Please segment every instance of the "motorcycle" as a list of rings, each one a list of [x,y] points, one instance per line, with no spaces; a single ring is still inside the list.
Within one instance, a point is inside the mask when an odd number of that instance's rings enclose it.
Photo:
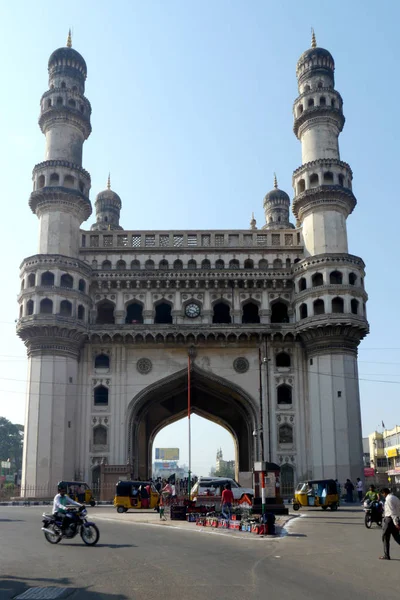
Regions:
[[[62,528],[63,519],[57,516],[43,513],[42,517],[43,527],[41,528],[47,541],[52,544],[58,544],[63,538],[72,539],[79,533],[84,543],[91,546],[95,545],[98,541],[100,536],[99,530],[95,524],[87,520],[87,511],[85,505],[76,509],[69,507],[67,515],[71,520],[64,531]]]
[[[382,502],[370,502],[366,501],[364,504],[365,520],[364,518],[365,525],[368,529],[372,527],[372,523],[376,523],[380,527],[382,527],[383,507]]]

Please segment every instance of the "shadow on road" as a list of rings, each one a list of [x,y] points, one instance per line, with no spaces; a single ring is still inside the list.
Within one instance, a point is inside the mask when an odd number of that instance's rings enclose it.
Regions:
[[[48,578],[28,578],[8,576],[6,578],[0,577],[0,598],[3,600],[8,600],[22,594],[30,589],[39,587],[44,588],[63,588],[68,586],[70,579],[64,577],[60,579]],[[69,597],[73,600],[75,598],[81,600],[129,600],[128,596],[121,594],[114,594],[91,591],[86,588],[78,588],[70,586],[68,590],[68,595],[64,597]]]
[[[14,519],[0,518],[0,522],[25,522],[25,520],[19,519]]]

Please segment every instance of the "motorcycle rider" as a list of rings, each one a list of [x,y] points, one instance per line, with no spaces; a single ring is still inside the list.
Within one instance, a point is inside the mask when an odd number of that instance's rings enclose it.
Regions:
[[[375,485],[371,484],[368,491],[366,493],[362,502],[368,502],[371,509],[371,515],[373,521],[378,515],[380,504],[379,506],[380,498],[380,494],[376,490]]]
[[[66,495],[67,490],[64,484],[58,484],[58,492],[54,498],[53,505],[53,512],[54,516],[62,519],[62,523],[61,530],[64,534],[69,525],[73,520],[68,512],[68,506],[74,505],[79,507],[83,506],[80,503],[76,502]]]

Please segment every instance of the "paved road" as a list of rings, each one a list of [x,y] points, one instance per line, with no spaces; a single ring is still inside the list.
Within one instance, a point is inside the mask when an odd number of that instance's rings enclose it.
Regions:
[[[341,508],[335,513],[310,509],[301,514],[306,515],[290,522],[287,536],[279,539],[261,538],[251,534],[219,532],[193,526],[174,528],[135,522],[134,515],[117,515],[111,507],[93,508],[91,514],[101,530],[100,543],[95,547],[85,547],[79,538],[53,546],[46,542],[40,528],[42,507],[0,507],[0,600],[8,600],[32,587],[66,587],[74,590],[67,596],[72,600],[116,600],[129,599],[152,600],[201,600],[212,598],[223,600],[263,599],[273,594],[281,600],[353,599],[399,598],[400,547],[394,544],[391,561],[378,561],[381,552],[380,529],[367,530],[363,524],[362,510]]]

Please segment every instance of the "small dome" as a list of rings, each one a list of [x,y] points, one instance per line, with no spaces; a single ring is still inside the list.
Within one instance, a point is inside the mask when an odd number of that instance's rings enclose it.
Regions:
[[[264,207],[268,202],[277,201],[290,204],[290,199],[288,194],[282,190],[278,188],[274,188],[274,189],[267,193],[265,197],[264,198]]]
[[[71,67],[74,66],[83,73],[85,79],[87,75],[87,66],[85,61],[81,54],[74,49],[70,47],[61,47],[54,51],[51,55],[48,62],[48,67],[49,71],[54,67],[58,65],[63,66],[67,66]]]
[[[305,51],[298,60],[298,64],[311,60],[315,58],[326,58],[329,62],[334,64],[334,60],[330,52],[324,48],[318,47],[310,48]]]
[[[319,73],[327,75],[333,80],[335,66],[333,57],[329,51],[323,48],[317,47],[311,47],[302,54],[297,63],[296,70],[296,75],[299,81],[305,77],[309,77],[310,75]]]
[[[103,191],[99,192],[96,197],[95,204],[101,203],[105,204],[110,203],[114,205],[118,205],[120,209],[122,206],[122,202],[118,194],[112,190],[108,188]]]

